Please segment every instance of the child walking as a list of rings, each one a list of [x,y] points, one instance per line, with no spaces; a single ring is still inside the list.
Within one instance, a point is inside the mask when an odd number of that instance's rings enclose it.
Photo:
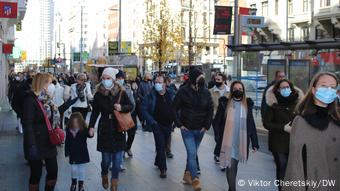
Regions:
[[[78,191],[84,191],[84,185],[86,165],[90,160],[89,158],[89,154],[87,146],[87,137],[92,138],[94,134],[90,134],[88,130],[87,125],[81,113],[75,111],[70,117],[70,119],[67,125],[66,131],[65,152],[65,156],[69,158],[69,162],[71,165],[71,171],[72,183],[69,191],[76,191],[77,187],[77,180],[78,182]]]

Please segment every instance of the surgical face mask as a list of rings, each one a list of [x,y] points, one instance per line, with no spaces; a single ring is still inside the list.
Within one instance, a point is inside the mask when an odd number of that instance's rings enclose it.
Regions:
[[[47,93],[50,97],[54,97],[53,96],[55,92],[55,85],[54,84],[50,84],[47,89]]]
[[[287,97],[290,96],[290,95],[292,92],[290,88],[282,88],[284,89],[280,89],[280,93],[283,97]]]
[[[197,86],[198,88],[203,89],[205,86],[205,79],[204,78],[200,78],[197,82]]]
[[[317,99],[325,104],[329,104],[335,101],[336,97],[337,99],[336,89],[330,87],[326,88],[328,87],[318,87],[315,96]]]
[[[124,79],[119,79],[121,80],[117,80],[117,83],[121,85],[124,85],[125,81]]]
[[[20,81],[20,77],[18,75],[17,77],[16,75],[15,80]]]
[[[161,83],[156,83],[155,85],[155,89],[158,93],[159,92],[163,90],[163,84]]]
[[[112,79],[105,79],[107,80],[102,80],[102,82],[103,86],[107,89],[110,89],[114,86],[113,81]]]

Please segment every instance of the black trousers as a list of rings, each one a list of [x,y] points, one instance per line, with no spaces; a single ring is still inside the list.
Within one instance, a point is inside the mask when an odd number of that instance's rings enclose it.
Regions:
[[[126,151],[129,151],[131,149],[135,136],[137,129],[137,115],[135,111],[131,114],[131,115],[134,122],[135,123],[135,127],[128,130],[127,133],[127,144]]]
[[[288,154],[286,153],[272,152],[275,161],[276,167],[276,176],[277,180],[283,180],[285,175],[287,165],[288,161]],[[280,186],[278,187],[279,191],[281,191],[281,187]]]
[[[158,125],[154,127],[153,126],[154,141],[155,139],[156,148],[156,152],[155,165],[159,167],[160,170],[167,170],[166,159],[165,147],[171,134],[171,125],[169,126]]]
[[[229,186],[229,191],[236,191],[236,180],[238,168],[238,165],[239,161],[235,159],[232,158],[231,161],[231,166],[229,167],[227,167],[226,172],[227,181]]]
[[[214,134],[214,138],[216,145],[215,144],[214,155],[218,157],[220,156],[220,154],[221,148],[223,140],[224,128],[225,127],[221,128],[216,125],[213,125]]]
[[[72,108],[72,113],[76,112],[80,112],[82,115],[84,119],[85,121],[86,119],[86,117],[88,112],[88,108],[73,107]]]
[[[29,183],[32,184],[36,185],[40,183],[40,181],[42,173],[43,164],[42,160],[29,160],[30,172],[31,173],[30,176]],[[46,159],[44,160],[45,162],[47,174],[46,177],[46,182],[50,180],[55,180],[57,179],[58,171],[58,165],[56,157],[52,157],[54,158]]]

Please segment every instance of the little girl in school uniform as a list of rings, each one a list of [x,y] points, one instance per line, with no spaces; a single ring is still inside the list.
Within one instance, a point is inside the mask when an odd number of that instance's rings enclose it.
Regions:
[[[86,164],[90,161],[89,156],[87,145],[87,138],[92,138],[94,134],[90,134],[88,130],[87,125],[81,113],[75,111],[71,116],[68,122],[66,130],[65,152],[65,156],[69,158],[69,162],[71,165],[71,172],[72,182],[71,186],[70,191],[76,191],[77,187],[77,180],[78,182],[78,191],[84,191],[84,182],[85,178]]]

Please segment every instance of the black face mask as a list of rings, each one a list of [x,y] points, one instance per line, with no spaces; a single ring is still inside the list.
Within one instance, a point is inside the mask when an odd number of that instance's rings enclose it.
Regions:
[[[197,87],[201,89],[205,87],[205,82],[204,78],[200,78],[197,82]]]
[[[242,99],[243,95],[244,95],[243,91],[237,90],[232,92],[232,97],[236,99]]]
[[[221,82],[215,82],[216,87],[219,88],[224,84]]]

